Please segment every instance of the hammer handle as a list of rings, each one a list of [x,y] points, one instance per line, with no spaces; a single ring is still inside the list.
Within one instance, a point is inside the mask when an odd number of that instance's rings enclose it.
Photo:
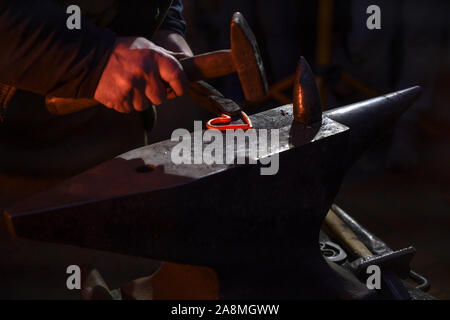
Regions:
[[[187,77],[191,82],[208,79],[216,78],[230,74],[236,71],[231,54],[231,50],[221,50],[181,59],[180,62]],[[99,105],[99,102],[93,99],[78,99],[51,97],[46,97],[46,105],[49,112],[54,115],[64,115],[73,113]]]
[[[351,229],[330,209],[325,219],[325,224],[328,229],[332,232],[333,236],[341,240],[343,244],[355,254],[359,257],[363,258],[369,256],[373,255],[371,251],[362,243]]]
[[[184,71],[188,78],[191,82],[196,81],[217,78],[234,73],[236,69],[232,59],[231,50],[220,50],[182,59],[180,61]]]

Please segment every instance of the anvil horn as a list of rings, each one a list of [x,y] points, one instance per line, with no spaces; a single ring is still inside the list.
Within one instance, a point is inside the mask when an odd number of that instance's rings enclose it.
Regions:
[[[355,161],[376,137],[380,135],[394,126],[395,122],[411,105],[421,93],[421,89],[418,85],[404,90],[350,105],[331,110],[323,113],[328,117],[350,128],[350,134],[348,146],[348,158],[347,160],[348,166],[352,165]]]

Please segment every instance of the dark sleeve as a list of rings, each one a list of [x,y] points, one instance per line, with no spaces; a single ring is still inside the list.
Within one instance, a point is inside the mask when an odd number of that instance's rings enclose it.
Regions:
[[[176,32],[184,37],[186,32],[186,23],[182,14],[183,8],[182,0],[174,0],[171,6],[168,11],[167,15],[160,28],[161,29],[170,30]]]
[[[45,95],[51,95],[60,97],[87,98],[93,97],[97,85],[115,42],[115,34],[108,30],[99,28],[85,19],[82,19],[81,30],[69,30],[65,24],[69,16],[65,9],[49,1],[19,0],[0,0],[0,82],[22,89]]]

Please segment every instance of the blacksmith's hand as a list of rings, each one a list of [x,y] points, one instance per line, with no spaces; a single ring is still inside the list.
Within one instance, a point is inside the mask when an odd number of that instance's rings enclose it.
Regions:
[[[95,99],[106,106],[122,113],[129,113],[134,110],[142,111],[148,108],[151,104],[159,105],[167,99],[166,88],[170,88],[178,96],[182,96],[187,90],[189,85],[187,78],[179,61],[174,57],[174,53],[156,45],[152,42],[142,37],[123,37],[117,39],[113,50],[101,77],[94,95]]]

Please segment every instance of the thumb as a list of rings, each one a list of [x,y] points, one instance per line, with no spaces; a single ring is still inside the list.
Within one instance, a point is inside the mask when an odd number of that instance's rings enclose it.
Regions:
[[[178,60],[190,57],[190,55],[189,55],[184,52],[180,51],[181,52],[176,52],[165,49],[164,50],[165,52],[170,55],[174,57]]]

